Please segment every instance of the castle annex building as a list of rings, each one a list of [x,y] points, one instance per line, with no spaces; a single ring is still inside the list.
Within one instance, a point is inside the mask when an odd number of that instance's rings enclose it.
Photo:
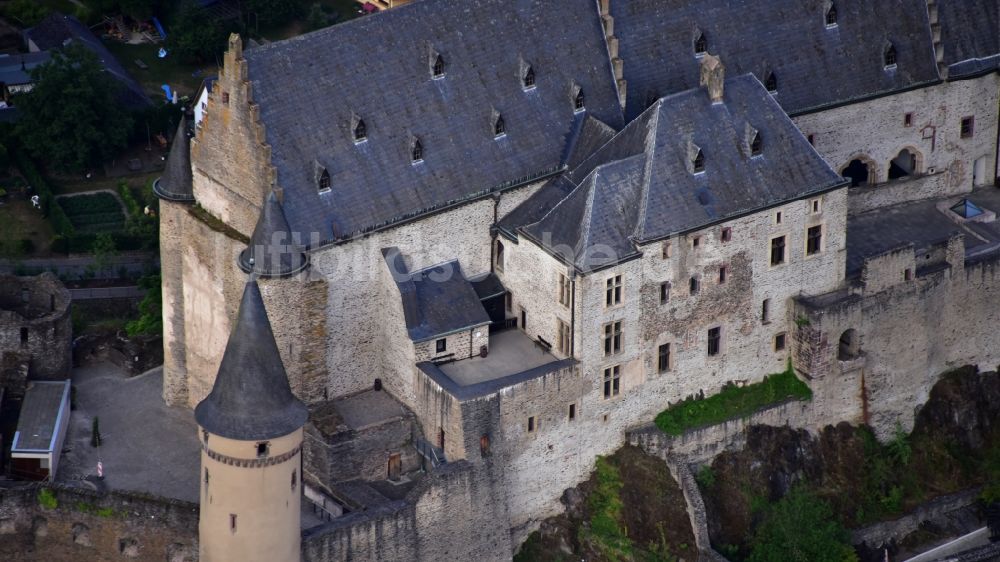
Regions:
[[[202,544],[203,559],[212,560],[246,536],[274,538],[261,552],[300,552],[303,560],[507,560],[541,519],[559,512],[561,492],[587,478],[596,457],[621,447],[627,432],[683,398],[760,380],[791,365],[814,393],[806,415],[788,422],[812,428],[839,421],[868,422],[882,435],[911,422],[939,372],[954,366],[1000,362],[1000,338],[993,329],[1000,258],[1000,191],[996,191],[1000,92],[1000,4],[995,0],[778,0],[752,6],[720,0],[551,0],[424,0],[281,42],[246,46],[234,35],[198,126],[181,123],[164,174],[153,187],[160,197],[165,355],[163,397],[169,404],[194,406],[203,436],[202,531],[226,539]],[[299,535],[298,502],[302,493],[325,517]],[[230,483],[249,479],[267,486],[243,498]]]

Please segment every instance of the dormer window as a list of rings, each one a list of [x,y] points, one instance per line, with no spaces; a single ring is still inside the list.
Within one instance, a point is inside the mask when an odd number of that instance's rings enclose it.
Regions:
[[[522,79],[523,88],[527,90],[535,87],[535,74],[532,67],[529,65],[524,72]]]
[[[331,179],[330,175],[328,171],[324,169],[321,174],[319,179],[318,184],[319,191],[326,191],[331,189]]]
[[[765,87],[769,93],[776,93],[778,88],[778,84],[776,76],[774,72],[769,72],[765,81]]]
[[[432,78],[440,78],[444,76],[445,67],[444,62],[442,56],[437,55],[432,65]]]
[[[705,161],[704,157],[703,152],[699,149],[693,161],[693,169],[694,173],[699,173],[705,171]]]
[[[826,26],[831,27],[837,25],[837,12],[835,4],[831,4],[828,9],[825,16],[825,20]]]
[[[696,55],[704,55],[707,51],[707,40],[704,33],[699,33],[696,38],[694,42],[694,51]]]
[[[585,109],[585,98],[582,89],[578,90],[574,99],[574,111],[580,112]]]
[[[355,125],[353,132],[355,142],[361,142],[367,140],[367,132],[365,123],[362,119],[358,119],[357,123]]]
[[[494,121],[494,134],[496,138],[498,138],[506,135],[506,131],[504,122],[503,117],[497,114]]]
[[[418,139],[414,140],[411,152],[411,159],[412,163],[418,163],[423,161],[423,151],[421,142]]]
[[[884,64],[885,68],[892,68],[896,66],[897,62],[897,54],[896,50],[893,45],[889,44],[885,50],[884,55]]]
[[[763,146],[762,139],[759,132],[755,132],[750,143],[751,153],[752,156],[758,156],[762,154],[762,150]]]

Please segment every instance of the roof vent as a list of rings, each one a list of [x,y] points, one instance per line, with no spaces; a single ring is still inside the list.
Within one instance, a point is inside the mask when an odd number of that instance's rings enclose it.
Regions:
[[[718,57],[706,53],[701,60],[700,85],[707,88],[712,103],[721,103],[723,100],[725,68]]]

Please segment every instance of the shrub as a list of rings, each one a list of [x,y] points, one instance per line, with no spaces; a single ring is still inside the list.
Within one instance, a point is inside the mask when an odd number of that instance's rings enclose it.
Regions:
[[[139,335],[162,335],[162,292],[160,274],[142,277],[137,284],[147,291],[143,299],[139,302],[140,317],[127,323],[125,327],[127,334],[131,337]]]
[[[39,505],[46,509],[52,510],[58,507],[58,502],[52,490],[48,488],[43,488],[39,490],[37,497]]]
[[[698,473],[694,476],[700,488],[707,490],[713,487],[716,481],[716,477],[711,465],[706,464],[699,469]]]
[[[835,518],[829,504],[802,488],[798,487],[767,509],[763,521],[752,533],[748,562],[857,562],[858,557],[849,543],[849,534]]]
[[[624,485],[618,468],[605,457],[599,456],[596,461],[595,475],[596,485],[587,500],[590,517],[590,527],[581,529],[581,542],[588,541],[609,560],[627,560],[632,558],[632,545],[623,528],[622,519],[623,502],[620,496],[620,491]]]

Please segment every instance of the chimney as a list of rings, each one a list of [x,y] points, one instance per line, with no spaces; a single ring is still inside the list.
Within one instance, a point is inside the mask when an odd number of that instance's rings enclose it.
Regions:
[[[707,88],[712,103],[721,103],[723,99],[725,68],[718,57],[707,53],[701,57],[700,85]]]

